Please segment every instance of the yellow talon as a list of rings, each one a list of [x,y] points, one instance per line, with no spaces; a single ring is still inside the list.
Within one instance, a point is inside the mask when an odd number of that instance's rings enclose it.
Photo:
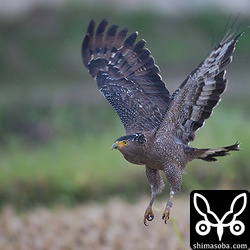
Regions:
[[[152,210],[152,208],[147,208],[144,215],[144,225],[147,226],[148,226],[147,223],[147,221],[152,221],[154,218],[154,214]]]

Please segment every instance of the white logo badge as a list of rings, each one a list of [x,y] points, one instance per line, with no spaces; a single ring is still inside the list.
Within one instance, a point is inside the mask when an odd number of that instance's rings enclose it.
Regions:
[[[221,219],[219,219],[217,215],[212,211],[210,210],[210,206],[207,200],[203,195],[196,193],[195,192],[193,199],[194,206],[196,210],[200,215],[204,217],[204,220],[201,220],[196,224],[195,229],[198,234],[202,236],[206,235],[210,232],[211,228],[211,226],[217,228],[217,234],[220,242],[224,231],[224,227],[229,227],[232,234],[236,236],[243,234],[245,230],[245,225],[240,220],[236,220],[236,217],[240,215],[244,210],[246,207],[247,201],[247,197],[246,193],[243,193],[235,197],[232,202],[230,208],[230,210],[223,215]],[[233,213],[235,204],[240,198],[243,198],[243,205],[239,211],[235,213],[234,214]],[[197,201],[198,198],[202,199],[204,202],[206,206],[206,213],[204,213],[200,210],[198,206]],[[215,219],[217,223],[213,223],[208,220],[207,214],[208,214],[212,215]],[[229,214],[233,215],[233,219],[228,223],[223,223]]]

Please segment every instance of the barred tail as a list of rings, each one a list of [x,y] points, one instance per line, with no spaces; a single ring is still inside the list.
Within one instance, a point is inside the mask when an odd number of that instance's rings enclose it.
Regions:
[[[215,161],[217,161],[216,157],[219,157],[229,155],[228,151],[238,151],[239,149],[239,145],[240,145],[237,141],[236,143],[230,146],[223,147],[215,149],[199,149],[204,152],[197,158],[202,160],[210,162]]]

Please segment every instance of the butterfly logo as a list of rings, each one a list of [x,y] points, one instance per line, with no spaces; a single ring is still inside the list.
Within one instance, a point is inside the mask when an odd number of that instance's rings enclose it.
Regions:
[[[198,193],[195,193],[193,197],[193,203],[196,210],[204,219],[196,223],[195,229],[198,234],[202,236],[208,235],[212,227],[218,228],[217,229],[217,233],[219,241],[221,241],[223,236],[224,230],[225,227],[229,227],[231,233],[236,236],[243,234],[245,230],[245,226],[242,221],[236,219],[243,212],[246,207],[247,203],[247,197],[246,193],[243,193],[236,196],[233,200],[230,207],[230,210],[225,213],[220,220],[217,215],[212,211],[210,210],[210,206],[206,198],[202,195]],[[206,211],[207,212],[203,212],[199,207],[197,202],[200,198],[204,205],[205,203]],[[233,211],[236,210],[235,205],[240,199],[243,199],[243,204],[241,208],[237,211]],[[229,215],[233,218],[230,222],[224,223],[226,219]],[[211,219],[214,219],[212,223]]]

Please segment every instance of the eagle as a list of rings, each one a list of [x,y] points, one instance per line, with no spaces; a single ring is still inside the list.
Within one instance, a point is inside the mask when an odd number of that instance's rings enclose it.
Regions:
[[[230,28],[223,38],[200,64],[187,77],[171,95],[160,75],[159,67],[156,65],[149,49],[145,48],[145,39],[137,41],[138,31],[127,36],[128,28],[119,29],[118,25],[112,25],[106,29],[108,22],[104,18],[97,27],[94,20],[90,21],[87,31],[82,43],[81,52],[83,62],[89,73],[95,80],[100,91],[117,113],[125,129],[126,133],[113,142],[112,149],[118,149],[127,161],[134,164],[145,165],[145,172],[151,188],[151,198],[144,214],[143,222],[146,225],[155,218],[152,208],[155,197],[161,193],[165,186],[161,173],[164,173],[169,184],[169,198],[166,203],[162,218],[166,224],[169,219],[173,197],[176,192],[181,191],[182,175],[187,163],[195,159],[199,159],[210,162],[216,161],[218,157],[228,155],[230,151],[239,151],[239,142],[229,146],[214,148],[194,148],[189,145],[195,138],[195,133],[211,115],[214,107],[218,104],[227,87],[226,72],[225,67],[231,62],[236,43],[243,32],[238,34]]]

